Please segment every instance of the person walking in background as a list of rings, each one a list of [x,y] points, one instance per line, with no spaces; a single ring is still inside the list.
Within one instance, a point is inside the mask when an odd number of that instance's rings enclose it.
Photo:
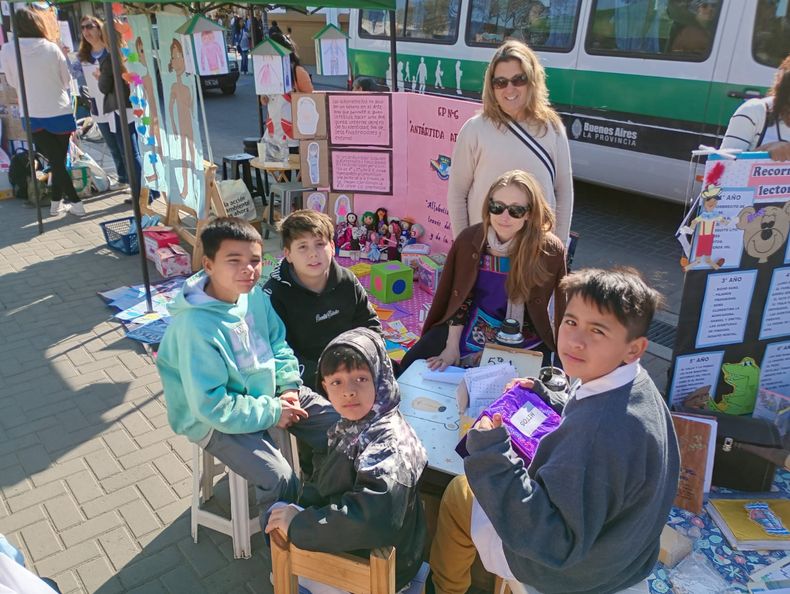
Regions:
[[[544,70],[535,53],[522,42],[510,40],[498,48],[487,68],[484,79],[482,112],[469,119],[461,129],[453,152],[447,202],[454,238],[467,227],[481,222],[482,207],[492,182],[506,171],[522,169],[534,176],[556,217],[555,233],[567,246],[573,209],[573,187],[569,145],[565,129],[559,116],[550,105]]]
[[[22,64],[28,75],[25,79],[25,87],[28,103],[28,116],[35,147],[49,162],[52,176],[51,215],[55,216],[68,212],[76,216],[85,216],[85,209],[73,185],[67,165],[67,158],[71,134],[76,130],[69,91],[71,80],[67,62],[60,47],[46,38],[46,28],[43,18],[36,10],[27,8],[16,8],[14,15],[14,30],[19,38]],[[19,92],[20,86],[14,43],[5,43],[0,51],[0,63],[10,85]]]

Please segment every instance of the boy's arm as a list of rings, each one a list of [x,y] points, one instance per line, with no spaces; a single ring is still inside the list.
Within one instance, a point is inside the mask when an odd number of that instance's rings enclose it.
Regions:
[[[585,459],[570,460],[567,464],[545,465],[538,470],[533,481],[529,476],[523,462],[512,450],[506,430],[502,427],[486,431],[469,430],[467,444],[470,455],[464,462],[465,470],[471,489],[507,549],[513,554],[556,569],[571,567],[583,559],[599,535],[606,518],[610,490],[593,476],[594,464],[588,468],[590,461]],[[564,453],[557,451],[559,457]]]
[[[292,350],[286,341],[286,333],[284,324],[272,306],[270,296],[265,294],[269,340],[275,360],[275,373],[276,391],[278,395],[290,390],[298,390],[302,383],[298,361]]]
[[[282,407],[280,401],[272,395],[251,395],[229,391],[227,387],[229,376],[226,362],[217,350],[205,339],[193,335],[179,341],[178,354],[172,364],[159,360],[158,365],[164,391],[171,389],[178,391],[182,386],[185,399],[194,415],[218,430],[230,434],[250,433],[266,429],[276,424],[280,417]]]
[[[363,327],[368,328],[380,334],[382,333],[382,328],[381,323],[375,311],[369,301],[367,293],[355,275],[353,280],[356,297],[356,308],[354,313],[353,324],[353,328]]]
[[[391,545],[395,542],[405,516],[410,489],[396,482],[392,483],[368,473],[358,473],[353,490],[342,495],[339,502],[321,507],[310,507],[301,512],[293,519],[288,532],[289,538],[296,546],[308,550],[327,552],[342,552],[374,548]]]

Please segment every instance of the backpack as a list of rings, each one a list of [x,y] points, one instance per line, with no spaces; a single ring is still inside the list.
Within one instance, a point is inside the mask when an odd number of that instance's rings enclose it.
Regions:
[[[11,158],[8,171],[8,177],[14,193],[14,196],[19,199],[27,200],[27,182],[30,177],[29,158],[29,154],[27,150],[23,149],[18,149]]]

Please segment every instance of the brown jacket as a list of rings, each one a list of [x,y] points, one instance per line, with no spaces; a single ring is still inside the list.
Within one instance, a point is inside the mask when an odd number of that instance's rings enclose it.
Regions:
[[[423,327],[423,334],[432,327],[447,322],[457,311],[472,291],[476,282],[480,260],[480,251],[484,244],[483,225],[480,223],[467,228],[461,232],[455,240],[450,250],[429,312]],[[559,238],[549,233],[549,253],[542,255],[546,267],[551,274],[551,279],[543,286],[533,288],[526,304],[526,310],[539,336],[551,351],[556,351],[556,342],[548,312],[548,303],[553,293],[555,297],[555,327],[558,328],[566,307],[565,295],[556,288],[567,272],[565,248]]]

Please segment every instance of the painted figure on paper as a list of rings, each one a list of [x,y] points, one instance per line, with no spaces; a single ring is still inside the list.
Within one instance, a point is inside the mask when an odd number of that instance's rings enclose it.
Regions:
[[[444,73],[441,67],[441,60],[438,60],[435,72],[435,87],[438,89],[444,88],[442,82],[442,77]]]
[[[135,46],[138,57],[139,64],[145,69],[145,73],[141,76],[142,82],[143,99],[145,100],[147,113],[149,120],[148,135],[148,139],[144,146],[150,147],[153,141],[153,151],[155,155],[149,158],[151,169],[151,174],[146,173],[145,178],[149,183],[158,180],[158,169],[155,164],[158,155],[158,160],[161,164],[163,156],[160,131],[160,122],[158,112],[159,107],[153,84],[153,79],[151,75],[151,70],[147,63],[147,58],[145,53],[142,39],[138,36],[135,42]],[[145,172],[148,168],[147,163],[142,164]]]
[[[424,57],[420,57],[420,64],[417,69],[416,78],[417,82],[419,86],[419,93],[424,94],[425,90],[428,73],[427,68]]]
[[[703,211],[691,221],[689,227],[693,229],[698,226],[697,241],[693,260],[689,262],[687,258],[681,258],[681,265],[684,271],[695,265],[700,264],[703,260],[709,266],[715,270],[719,269],[724,263],[724,259],[720,258],[714,262],[712,256],[713,242],[717,223],[727,224],[730,220],[714,211],[720,198],[721,188],[710,184],[701,194],[703,205]]]
[[[216,33],[220,33],[221,39],[221,32],[209,31],[203,31],[201,34],[201,43],[200,66],[201,74],[215,74],[223,71],[225,63],[225,53],[224,48],[218,41]]]
[[[763,206],[758,209],[751,207],[744,208],[738,216],[737,228],[743,230],[744,249],[748,255],[757,259],[758,264],[764,264],[768,262],[769,257],[781,249],[790,234],[790,201],[781,206]]]
[[[179,40],[173,39],[170,46],[171,59],[168,65],[168,71],[176,73],[176,80],[171,86],[168,110],[173,129],[173,133],[180,138],[183,186],[180,192],[185,199],[189,192],[189,177],[191,173],[190,164],[195,165],[195,153],[193,122],[193,96],[190,88],[181,80],[186,71],[183,48]],[[178,117],[174,116],[177,110]]]
[[[759,385],[760,369],[754,359],[750,357],[744,357],[739,363],[723,363],[722,368],[725,383],[732,387],[732,391],[722,396],[719,402],[710,400],[707,408],[735,415],[744,415],[753,413]]]

